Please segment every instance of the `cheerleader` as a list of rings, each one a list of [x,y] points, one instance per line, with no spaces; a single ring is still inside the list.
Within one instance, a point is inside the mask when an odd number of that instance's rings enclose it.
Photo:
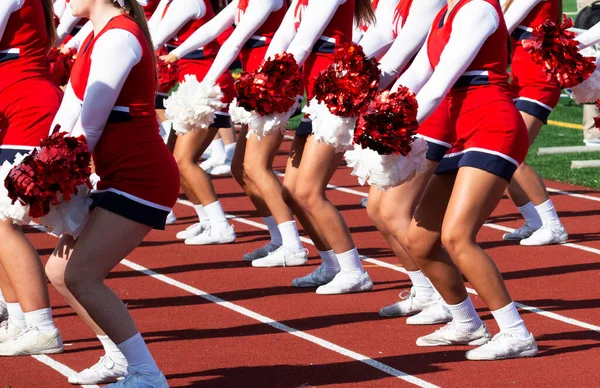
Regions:
[[[405,239],[407,251],[428,277],[442,296],[453,318],[452,322],[433,333],[417,340],[418,346],[467,345],[482,345],[466,353],[468,360],[487,360],[534,356],[538,350],[533,336],[527,329],[510,297],[498,268],[476,242],[476,235],[487,218],[497,205],[513,174],[525,157],[528,149],[526,127],[512,100],[506,71],[508,34],[499,3],[495,0],[449,0],[436,17],[426,42],[410,67],[400,78],[396,85],[404,85],[416,92],[419,106],[418,122],[437,114],[443,128],[455,138],[452,148],[438,166],[419,203]],[[491,310],[501,332],[492,338],[477,313],[463,285],[462,273]]]
[[[60,18],[58,26],[56,29],[56,36],[55,47],[58,47],[75,35],[76,35],[83,26],[88,21],[79,17],[74,16],[71,9],[68,5],[70,0],[67,0],[65,9]]]
[[[342,159],[344,153],[336,153],[332,146],[315,142],[309,121],[303,121],[296,131],[287,165],[283,191],[284,197],[314,242],[323,261],[322,265],[305,277],[294,279],[292,285],[296,287],[317,287],[317,294],[336,294],[371,290],[374,284],[363,267],[347,226],[337,209],[325,197],[325,188]],[[266,55],[270,57],[283,52],[291,53],[302,68],[308,100],[312,99],[316,76],[333,62],[333,53],[336,47],[351,40],[354,18],[360,23],[373,21],[374,17],[370,1],[338,0],[318,1],[296,0],[292,4]],[[267,266],[286,264],[287,257],[280,258],[276,252],[265,258],[253,261],[253,266]]]
[[[51,81],[47,68],[47,53],[54,40],[53,4],[51,0],[3,0],[0,5],[0,93],[0,163],[13,163],[17,154],[28,154],[48,133],[48,127],[60,104],[62,93]],[[63,341],[53,322],[42,264],[36,251],[27,239],[18,225],[14,224],[12,219],[0,217],[0,231],[3,241],[0,247],[0,283],[9,318],[0,325],[0,356],[5,356],[59,353],[63,351]]]
[[[272,171],[272,163],[282,139],[281,135],[263,137],[261,141],[254,135],[246,139],[248,128],[242,125],[232,164],[232,175],[250,198],[268,227],[270,233],[271,241],[263,247],[243,256],[243,260],[250,261],[265,257],[277,250],[277,263],[285,262],[285,266],[302,265],[307,261],[307,251],[302,247],[296,225],[291,211],[282,199],[281,192],[281,183]],[[211,84],[226,70],[239,54],[245,71],[250,72],[258,68],[262,63],[274,33],[280,25],[287,9],[286,3],[282,0],[235,0],[209,22],[197,31],[164,59],[170,61],[174,61],[209,43],[235,22],[236,28],[228,40],[223,43],[210,69],[204,78],[204,82]]]
[[[119,350],[127,364],[127,378],[110,386],[137,387],[168,387],[167,381],[158,368],[124,304],[104,283],[105,276],[125,257],[135,249],[152,229],[164,229],[167,215],[176,201],[179,189],[179,176],[176,163],[159,134],[154,108],[156,78],[153,48],[142,7],[132,0],[92,0],[84,2],[74,0],[70,3],[74,16],[90,18],[95,31],[85,41],[74,65],[64,99],[52,126],[75,135],[84,134],[93,155],[97,173],[101,178],[93,192],[90,216],[76,244],[72,236],[63,236],[47,265],[47,274],[52,281],[64,284],[72,297],[67,299],[72,306],[97,333],[105,333],[113,346]]]
[[[532,144],[554,108],[558,103],[562,91],[556,79],[549,79],[542,66],[534,62],[530,54],[523,49],[522,40],[530,37],[532,29],[549,19],[559,22],[562,18],[562,0],[557,0],[507,0],[504,6],[507,27],[514,43],[511,65],[511,86],[517,97],[515,103],[523,118],[527,127],[529,136],[529,144]],[[520,241],[520,245],[535,246],[566,242],[568,236],[559,218],[542,180],[535,170],[523,162],[515,173],[507,189],[510,197],[525,219],[525,224],[515,231],[504,235],[503,240]]]
[[[221,112],[217,112],[216,120],[208,129],[192,131],[177,137],[174,152],[180,173],[180,178],[184,191],[193,204],[199,218],[199,222],[178,233],[177,238],[185,240],[186,245],[226,244],[235,241],[236,236],[233,228],[227,220],[209,176],[197,163],[200,156],[204,152],[220,129],[232,130],[232,124],[226,107]],[[162,0],[158,12],[164,13],[162,19],[152,30],[154,46],[157,50],[166,44],[166,48],[171,51],[175,49],[191,35],[214,17],[215,13],[210,2],[203,0]],[[179,59],[180,82],[189,74],[195,75],[199,82],[203,80],[220,48],[219,43],[215,40]],[[235,97],[234,80],[227,69],[216,79],[224,95],[223,102],[228,103]],[[162,3],[167,3],[165,7]]]

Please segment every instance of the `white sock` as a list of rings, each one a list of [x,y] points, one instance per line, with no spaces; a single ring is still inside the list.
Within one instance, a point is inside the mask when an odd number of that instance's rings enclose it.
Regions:
[[[117,345],[118,348],[127,360],[129,374],[141,375],[153,379],[157,377],[161,373],[158,367],[144,341],[140,333],[138,333],[122,343]]]
[[[232,160],[235,152],[236,146],[236,142],[234,142],[224,146],[224,148],[226,155],[227,160],[230,161]]]
[[[542,226],[542,222],[538,213],[538,212],[532,202],[528,202],[527,204],[518,208],[519,212],[521,213],[524,218],[526,223],[534,229],[538,229]]]
[[[561,227],[562,225],[560,221],[551,199],[549,199],[542,204],[535,206],[541,220],[542,224],[545,226],[550,226]]]
[[[51,308],[46,308],[24,313],[24,317],[28,327],[35,327],[41,332],[47,334],[52,334],[56,329],[54,322],[52,318],[52,313]]]
[[[3,298],[3,294],[0,288],[0,304],[4,303],[5,301],[4,296]]]
[[[212,149],[211,159],[212,158],[217,158],[225,160],[226,158],[226,154],[223,141],[221,138],[215,140],[211,143]]]
[[[483,323],[476,311],[471,300],[468,296],[466,300],[456,305],[446,305],[450,312],[453,318],[452,322],[458,330],[468,333],[478,330]]]
[[[342,272],[356,272],[361,274],[365,272],[362,266],[360,258],[357,250],[358,249],[354,248],[350,250],[336,255],[341,271]]]
[[[435,290],[427,277],[419,270],[415,271],[406,271],[416,291],[416,299],[425,302],[433,300]]]
[[[303,249],[300,239],[299,233],[295,221],[288,221],[278,225],[278,228],[281,234],[282,240],[282,245],[287,248],[293,251],[297,251]]]
[[[208,215],[206,211],[203,206],[204,205],[198,204],[197,205],[193,205],[194,208],[197,213],[199,220],[199,222],[206,221],[209,219]]]
[[[323,262],[323,264],[324,268],[328,271],[334,272],[338,272],[340,270],[340,266],[338,262],[337,258],[333,250],[328,250],[330,251],[319,251],[319,254]]]
[[[97,337],[101,343],[107,356],[117,363],[122,364],[126,364],[127,362],[126,358],[116,345],[108,336],[104,335],[98,335]]]
[[[27,324],[25,320],[25,316],[19,304],[20,303],[6,303],[7,309],[11,323],[15,324],[19,328],[23,329],[27,327]]]
[[[525,325],[513,302],[498,310],[492,311],[492,315],[498,324],[501,332],[507,333],[513,336],[524,340],[529,338],[530,334]]]
[[[277,223],[272,215],[268,217],[262,217],[263,220],[267,226],[269,231],[271,240],[271,244],[272,244],[279,247],[282,245],[282,237],[277,224]]]
[[[210,221],[211,228],[222,229],[228,227],[229,225],[222,207],[218,200],[204,207]]]

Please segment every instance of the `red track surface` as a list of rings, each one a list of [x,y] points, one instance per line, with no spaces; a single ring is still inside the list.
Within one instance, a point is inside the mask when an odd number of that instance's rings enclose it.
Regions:
[[[469,362],[464,359],[465,347],[420,348],[415,345],[416,338],[437,328],[407,326],[404,319],[383,319],[377,313],[378,309],[397,300],[399,291],[409,285],[407,276],[396,270],[365,262],[376,288],[370,293],[336,296],[319,296],[310,290],[298,290],[289,286],[292,279],[312,271],[318,263],[315,247],[309,246],[313,258],[306,267],[256,269],[241,261],[242,254],[264,244],[268,235],[256,226],[234,221],[238,239],[235,244],[226,246],[188,247],[175,239],[175,233],[195,221],[193,210],[182,204],[175,208],[180,221],[165,232],[155,232],[127,259],[190,286],[297,330],[294,334],[308,334],[343,348],[332,350],[269,325],[121,264],[110,277],[109,284],[125,300],[159,364],[173,387],[273,388],[316,387],[377,387],[408,386],[412,384],[348,356],[348,351],[356,352],[355,357],[374,360],[421,380],[439,386],[468,387],[595,387],[599,386],[600,332],[600,242],[595,221],[600,211],[600,201],[553,194],[554,202],[575,246],[524,247],[501,241],[502,231],[484,226],[479,237],[481,244],[496,261],[503,273],[513,298],[523,304],[555,314],[551,317],[525,311],[523,317],[539,343],[540,353],[537,358],[491,362]],[[101,354],[100,345],[91,332],[51,287],[54,315],[67,345],[66,352],[51,358],[75,371],[92,365]],[[397,265],[388,248],[369,220],[358,195],[331,190],[329,196],[346,218],[361,254],[374,259]],[[48,366],[29,357],[0,359],[0,387],[67,387],[66,378]],[[214,180],[224,208],[230,214],[259,222],[249,201],[231,178]],[[504,199],[489,222],[511,228],[520,227],[521,220],[513,205]],[[45,259],[52,250],[56,239],[31,229],[27,234]],[[344,167],[332,179],[332,184],[365,192]],[[600,194],[588,189],[548,182],[550,187],[600,198]],[[498,332],[495,323],[479,298],[472,295],[475,304],[493,333]],[[274,165],[282,170],[290,142],[286,141]],[[595,248],[592,252],[581,250],[580,246]]]

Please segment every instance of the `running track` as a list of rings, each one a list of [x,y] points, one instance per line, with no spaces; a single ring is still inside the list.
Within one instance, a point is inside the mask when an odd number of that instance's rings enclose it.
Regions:
[[[505,198],[479,235],[479,242],[495,260],[503,273],[513,298],[521,304],[524,319],[538,341],[540,352],[537,358],[491,362],[467,362],[464,358],[465,347],[420,348],[415,345],[416,337],[432,332],[436,327],[406,326],[404,318],[384,319],[377,314],[378,309],[397,300],[399,292],[409,285],[407,277],[368,218],[359,201],[368,189],[359,186],[347,168],[340,168],[331,182],[334,187],[327,193],[346,218],[375,286],[373,292],[338,296],[318,296],[311,290],[298,290],[290,286],[291,280],[312,271],[318,264],[316,249],[305,239],[312,258],[305,267],[256,269],[241,261],[241,255],[262,245],[268,240],[264,226],[251,210],[252,206],[231,177],[213,180],[225,209],[232,217],[239,240],[232,246],[187,247],[175,239],[175,233],[195,221],[194,212],[183,198],[175,209],[180,222],[163,232],[152,232],[145,242],[112,273],[108,283],[126,302],[157,361],[173,387],[248,388],[441,386],[446,387],[597,387],[599,378],[600,340],[600,241],[597,224],[600,207],[600,193],[589,189],[549,182],[548,187],[568,193],[553,192],[552,198],[571,237],[565,246],[528,248],[501,241],[503,230],[519,227],[521,221],[515,209]],[[65,375],[92,365],[102,353],[99,342],[51,287],[54,316],[67,345],[65,354],[48,357],[3,358],[0,362],[0,387],[24,388],[37,387],[67,387]],[[28,229],[28,235],[44,259],[51,253],[57,239],[34,229]],[[478,297],[472,295],[475,304],[493,334],[498,328]],[[285,140],[274,167],[282,172],[291,141]]]

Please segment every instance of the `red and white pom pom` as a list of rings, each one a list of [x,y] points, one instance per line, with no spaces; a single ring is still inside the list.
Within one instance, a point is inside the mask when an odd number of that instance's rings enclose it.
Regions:
[[[353,140],[354,130],[357,119],[356,117],[344,117],[333,114],[325,103],[319,101],[314,97],[303,109],[302,111],[307,114],[312,122],[312,130],[315,141],[327,144],[335,148],[336,152],[341,152],[349,150],[353,148]]]
[[[600,57],[596,59],[596,68],[592,74],[586,79],[581,83],[571,88],[571,93],[572,97],[576,102],[580,104],[594,102],[600,100]]]
[[[156,59],[157,67],[157,76],[158,82],[157,91],[161,93],[169,93],[174,86],[178,84],[179,78],[179,68],[176,62],[172,63],[164,61],[159,57],[167,54],[166,50],[160,50],[157,54],[157,61]]]
[[[228,105],[222,102],[223,94],[219,85],[217,84],[211,86],[206,83],[199,83],[195,75],[185,75],[184,81],[180,83],[178,89],[174,92],[164,101],[165,113],[168,119],[172,121],[174,129],[177,135],[184,135],[191,131],[199,129],[207,129],[215,120],[217,112]]]
[[[12,219],[14,223],[21,225],[26,225],[31,222],[31,218],[29,215],[29,207],[19,201],[13,201],[13,199],[9,197],[9,193],[4,184],[3,184],[14,166],[18,165],[26,155],[21,154],[17,154],[13,163],[6,161],[0,167],[0,182],[3,182],[0,186],[0,220]]]
[[[61,198],[57,205],[52,205],[48,214],[36,220],[36,222],[46,227],[46,231],[56,236],[67,234],[77,239],[82,231],[89,217],[89,208],[93,201],[90,197],[91,192],[87,183],[77,186],[78,192],[71,196],[70,200],[66,201]]]
[[[49,70],[54,82],[58,86],[62,86],[67,84],[70,78],[70,74],[74,63],[77,52],[74,48],[65,53],[62,52],[61,48],[51,48],[48,53],[48,58]]]
[[[297,101],[287,112],[283,113],[277,113],[264,116],[254,110],[250,111],[240,105],[236,97],[229,105],[229,113],[233,123],[244,124],[248,125],[248,132],[246,137],[248,138],[253,134],[257,135],[258,139],[261,141],[262,137],[272,135],[279,132],[285,134],[287,127],[287,123],[293,114],[301,104]],[[301,97],[299,95],[296,100],[299,101]]]

